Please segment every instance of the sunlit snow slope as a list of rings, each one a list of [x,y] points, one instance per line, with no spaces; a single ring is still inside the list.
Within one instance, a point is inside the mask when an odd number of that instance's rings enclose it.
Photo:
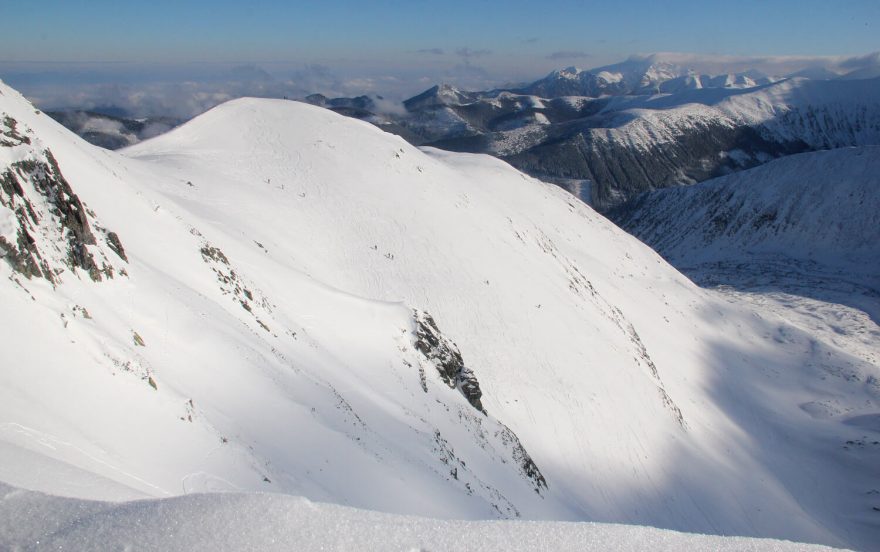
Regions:
[[[491,158],[420,150],[371,126],[298,102],[244,99],[224,104],[165,135],[116,154],[89,146],[34,109],[12,89],[1,87],[0,110],[7,114],[1,160],[20,187],[5,184],[0,222],[5,237],[0,325],[0,478],[12,485],[80,497],[121,499],[215,490],[272,491],[389,512],[460,518],[514,517],[635,523],[704,533],[764,536],[866,548],[880,541],[877,423],[880,388],[876,367],[779,320],[720,300],[690,283],[652,251],[555,186],[540,183]]]

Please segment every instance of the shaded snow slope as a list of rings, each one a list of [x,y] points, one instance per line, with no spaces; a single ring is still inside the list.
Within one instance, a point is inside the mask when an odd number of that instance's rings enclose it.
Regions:
[[[418,149],[373,127],[300,102],[246,99],[229,102],[160,137],[140,143],[119,155],[83,144],[4,86],[1,108],[42,143],[40,147],[9,146],[10,155],[38,156],[47,147],[89,216],[90,227],[112,229],[128,261],[99,243],[83,245],[126,269],[100,281],[60,258],[55,283],[0,263],[7,284],[2,286],[0,440],[21,459],[33,452],[152,497],[212,490],[273,491],[371,509],[452,518],[513,517],[624,522],[719,534],[756,535],[867,548],[877,541],[877,446],[870,441],[880,391],[875,366],[772,316],[734,305],[696,287],[649,249],[555,186],[541,183],[492,158]],[[31,470],[22,462],[6,470],[23,484]],[[101,486],[93,487],[71,495],[101,497]],[[29,223],[48,230],[54,218]],[[51,476],[37,490],[55,491]]]
[[[670,189],[647,193],[608,214],[611,218],[653,248],[700,285],[722,286],[727,294],[785,314],[794,323],[880,367],[876,344],[880,339],[880,207],[880,146],[869,146],[798,154],[771,162],[766,165],[685,188]]]
[[[825,267],[876,278],[880,271],[880,146],[866,146],[792,155],[750,170],[708,181],[696,186],[663,190],[641,196],[612,215],[623,226],[676,264],[695,264],[766,256],[783,257],[812,262]],[[873,281],[873,285],[880,288],[880,281]]]
[[[642,527],[592,523],[505,521],[445,521],[379,513],[308,501],[304,498],[269,494],[213,494],[115,504],[59,498],[0,485],[0,548],[15,550],[73,549],[77,550],[204,551],[278,550],[323,551],[488,550],[547,550],[620,551],[706,549],[720,551],[764,551],[771,552],[832,550],[821,546],[772,540],[696,535]]]

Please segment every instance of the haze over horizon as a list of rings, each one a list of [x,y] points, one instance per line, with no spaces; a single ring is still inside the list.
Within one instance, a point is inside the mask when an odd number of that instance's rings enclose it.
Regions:
[[[880,20],[880,5],[865,0],[836,4],[816,1],[742,2],[734,4],[676,1],[661,4],[636,0],[624,6],[559,0],[543,3],[539,12],[529,2],[513,1],[500,8],[495,3],[453,0],[442,3],[383,1],[365,5],[349,1],[302,5],[273,1],[242,3],[233,1],[135,4],[94,1],[0,4],[0,17],[18,23],[5,31],[0,56],[0,77],[45,108],[87,108],[122,105],[139,115],[165,114],[188,117],[224,100],[245,95],[295,97],[318,92],[330,95],[382,95],[397,102],[443,81],[472,91],[531,81],[562,67],[592,68],[618,62],[634,54],[685,52],[699,56],[704,66],[724,72],[740,67],[784,74],[817,65],[854,68],[878,64],[876,33]]]

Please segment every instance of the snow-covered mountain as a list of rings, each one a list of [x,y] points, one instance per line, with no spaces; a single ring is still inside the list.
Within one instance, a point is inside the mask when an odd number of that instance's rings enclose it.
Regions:
[[[684,89],[705,88],[749,88],[779,80],[753,71],[734,73],[704,73],[690,65],[694,57],[663,53],[645,55],[635,55],[622,62],[587,70],[571,67],[555,71],[522,89],[520,93],[549,98],[568,96],[598,97],[605,96],[648,95],[677,92]]]
[[[420,150],[368,124],[299,102],[245,99],[224,104],[164,135],[116,153],[88,145],[0,84],[2,186],[0,288],[0,479],[10,485],[76,497],[120,500],[220,490],[271,491],[386,512],[473,519],[500,517],[620,522],[715,534],[761,536],[876,549],[879,446],[874,442],[880,397],[877,363],[770,315],[696,287],[648,248],[557,187],[534,180],[492,157]]]
[[[744,73],[701,74],[683,64],[686,60],[673,54],[653,54],[645,56],[633,56],[623,62],[587,71],[572,67],[553,71],[545,77],[525,86],[474,92],[465,91],[448,84],[437,85],[403,102],[407,115],[391,114],[385,116],[407,132],[406,139],[418,144],[452,139],[457,140],[480,137],[486,133],[537,124],[564,122],[584,117],[581,107],[591,104],[587,110],[592,115],[606,102],[589,100],[605,99],[612,96],[647,95],[678,92],[696,88],[746,88],[773,81],[751,71]],[[533,108],[540,110],[540,116],[535,121]]]
[[[589,183],[587,200],[600,209],[607,210],[647,190],[693,183],[760,164],[779,156],[806,151],[848,146],[880,144],[880,80],[828,81],[790,79],[769,85],[742,90],[718,89],[696,89],[669,95],[621,98],[609,101],[596,115],[535,131],[514,131],[494,134],[485,148],[530,174],[581,180]]]
[[[414,143],[453,151],[486,153],[503,159],[528,174],[562,186],[603,212],[645,191],[698,182],[754,166],[785,155],[827,148],[880,144],[880,79],[790,78],[772,82],[751,71],[740,74],[704,75],[691,73],[677,65],[648,56],[588,72],[566,69],[523,89],[465,92],[446,85],[437,86],[406,102],[407,113],[379,116],[371,113],[358,116]],[[620,88],[618,95],[604,95],[581,89],[584,78],[591,83],[598,79]]]

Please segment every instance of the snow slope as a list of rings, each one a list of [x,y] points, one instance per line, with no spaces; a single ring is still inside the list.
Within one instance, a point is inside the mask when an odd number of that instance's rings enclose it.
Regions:
[[[761,308],[779,311],[796,324],[880,366],[875,344],[880,340],[880,205],[880,146],[867,146],[806,153],[783,158],[759,167],[689,187],[661,190],[643,195],[609,214],[615,221],[663,255],[666,259],[701,285],[724,286],[725,292],[741,300],[761,303]]]
[[[31,251],[27,239],[5,252],[0,321],[0,439],[5,481],[30,488],[80,497],[116,499],[221,490],[270,491],[388,512],[471,519],[500,517],[621,522],[716,534],[763,536],[866,548],[877,547],[878,446],[872,444],[880,392],[875,366],[782,321],[701,291],[646,247],[558,188],[527,177],[494,158],[417,149],[367,124],[297,102],[245,99],[229,102],[162,136],[115,154],[89,146],[40,113],[8,87],[1,87],[0,109],[16,120],[16,128],[2,154],[23,189],[3,196],[22,210],[4,226],[42,236]],[[83,208],[94,242],[62,213],[43,176],[63,189],[48,160],[47,147]],[[26,270],[24,251],[40,255],[54,281]],[[85,476],[81,484],[62,487],[57,464]],[[46,161],[37,172],[12,163],[21,159]],[[46,473],[34,475],[34,455]],[[30,218],[25,203],[42,212]]]
[[[623,551],[702,549],[725,551],[815,551],[831,549],[821,546],[762,539],[693,535],[651,528],[591,523],[504,521],[444,521],[371,512],[327,504],[314,503],[302,498],[269,494],[212,494],[118,504],[57,498],[0,485],[0,521],[0,547],[22,551],[44,549],[174,551],[300,550],[304,551],[393,550],[500,550],[546,550]]]
[[[745,257],[783,257],[813,262],[829,268],[876,278],[880,269],[880,145],[805,153],[785,157],[756,168],[711,180],[695,186],[662,190],[641,196],[623,209],[618,220],[621,224],[676,264],[741,260]]]

